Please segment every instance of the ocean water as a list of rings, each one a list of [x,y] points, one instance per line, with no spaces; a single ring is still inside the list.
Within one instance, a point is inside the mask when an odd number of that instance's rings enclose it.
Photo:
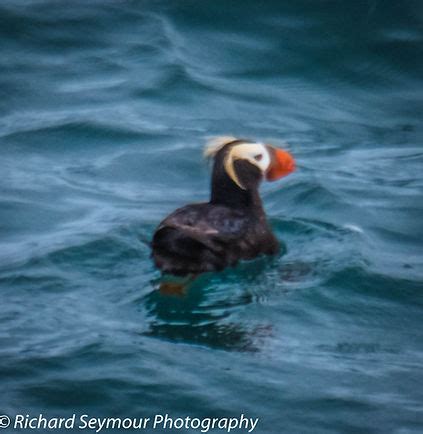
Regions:
[[[419,1],[370,0],[364,1],[104,1],[2,0],[0,8],[0,414],[59,417],[87,414],[93,417],[150,417],[159,413],[194,418],[247,416],[260,419],[254,433],[423,433],[423,124],[423,3]],[[210,169],[201,154],[206,138],[222,133],[263,140],[290,150],[295,155],[299,170],[279,182],[263,185],[262,195],[271,224],[286,248],[278,257],[246,262],[224,272],[201,276],[182,297],[159,293],[160,273],[153,267],[148,244],[157,223],[176,207],[208,198]],[[2,432],[17,432],[12,425]]]

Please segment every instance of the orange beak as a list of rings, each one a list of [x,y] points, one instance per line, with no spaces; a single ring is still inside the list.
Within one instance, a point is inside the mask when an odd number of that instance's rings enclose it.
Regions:
[[[296,168],[295,161],[292,155],[288,152],[281,149],[275,148],[271,146],[268,146],[271,156],[271,162],[269,168],[266,173],[266,179],[269,181],[274,181],[288,175],[293,172]]]

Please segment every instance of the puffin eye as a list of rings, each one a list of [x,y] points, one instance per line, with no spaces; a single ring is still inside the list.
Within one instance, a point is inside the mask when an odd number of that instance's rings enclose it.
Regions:
[[[261,161],[263,157],[263,156],[262,154],[258,154],[253,157],[256,161]]]

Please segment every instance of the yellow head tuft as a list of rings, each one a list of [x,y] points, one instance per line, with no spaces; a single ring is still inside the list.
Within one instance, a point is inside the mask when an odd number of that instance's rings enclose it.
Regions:
[[[220,137],[215,137],[208,141],[205,147],[204,152],[204,157],[207,158],[214,158],[217,153],[226,145],[234,141],[239,140],[235,137],[231,136],[218,136]]]

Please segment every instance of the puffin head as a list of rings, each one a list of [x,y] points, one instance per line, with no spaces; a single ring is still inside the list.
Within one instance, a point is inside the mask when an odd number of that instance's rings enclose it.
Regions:
[[[291,173],[295,170],[295,161],[292,155],[288,152],[268,144],[230,137],[225,136],[214,139],[208,143],[204,153],[206,157],[215,159],[215,164],[218,163],[222,164],[224,170],[229,177],[237,186],[243,190],[248,190],[254,187],[262,180],[275,181]]]

